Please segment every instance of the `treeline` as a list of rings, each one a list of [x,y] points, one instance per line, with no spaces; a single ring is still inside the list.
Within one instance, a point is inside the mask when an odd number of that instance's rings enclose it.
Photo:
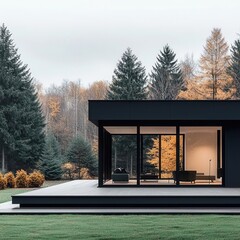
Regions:
[[[124,52],[116,67],[110,84],[104,81],[99,81],[92,84],[86,88],[81,86],[81,82],[64,81],[60,87],[53,86],[48,88],[44,94],[42,88],[38,85],[39,98],[42,104],[43,111],[46,119],[46,132],[52,131],[60,143],[62,151],[66,150],[67,144],[71,138],[79,134],[86,140],[97,150],[97,132],[95,127],[88,120],[88,99],[95,99],[124,100],[140,100],[145,99],[170,100],[181,99],[190,100],[199,99],[203,100],[212,99],[216,100],[225,99],[238,99],[240,95],[240,41],[236,40],[230,48],[222,35],[221,30],[216,28],[212,30],[211,35],[207,39],[201,56],[199,61],[194,60],[194,56],[187,56],[182,61],[178,61],[177,57],[173,50],[168,45],[164,46],[158,55],[155,63],[150,73],[147,74],[145,68],[142,64],[129,48]]]
[[[190,100],[199,99],[204,100],[211,99],[215,100],[238,99],[240,91],[239,85],[240,81],[240,41],[236,39],[229,52],[229,47],[222,34],[220,29],[216,28],[212,30],[210,37],[206,41],[202,54],[199,60],[195,61],[193,55],[187,55],[182,61],[178,61],[175,53],[168,45],[164,46],[157,56],[156,62],[152,68],[152,71],[147,75],[146,71],[142,64],[132,52],[131,49],[127,49],[118,63],[117,67],[114,71],[113,80],[109,87],[107,95],[107,99],[133,99],[137,100],[146,99],[171,100],[180,99]]]
[[[54,135],[59,142],[61,146],[61,151],[65,152],[67,149],[69,141],[74,137],[81,135],[83,139],[87,141],[96,149],[97,139],[97,130],[92,123],[88,121],[88,100],[101,99],[105,99],[106,94],[108,85],[106,81],[101,81],[95,82],[88,87],[87,88],[82,86],[80,81],[76,82],[68,81],[64,81],[60,87],[52,86],[48,88],[45,92],[40,84],[37,84],[36,86],[38,90],[39,99],[41,103],[43,113],[45,117],[46,126],[45,129],[46,134],[50,133],[54,134]]]

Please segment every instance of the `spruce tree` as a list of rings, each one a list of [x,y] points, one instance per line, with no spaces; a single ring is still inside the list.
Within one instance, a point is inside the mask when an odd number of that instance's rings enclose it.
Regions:
[[[132,52],[129,47],[124,53],[120,61],[118,62],[117,67],[114,71],[114,74],[112,78],[112,82],[109,87],[109,90],[107,94],[107,99],[112,100],[142,100],[147,98],[146,85],[147,78],[146,76],[145,69],[137,58]]]
[[[176,59],[176,54],[172,51],[168,45],[166,45],[157,57],[157,61],[150,75],[149,93],[151,98],[153,99],[168,100],[172,100],[176,99],[180,91],[184,86],[184,82],[183,78],[182,73]]]
[[[234,83],[236,89],[235,96],[236,99],[240,99],[240,41],[239,39],[235,41],[231,48],[231,61],[230,65],[228,69],[228,73],[232,76]]]
[[[121,59],[118,63],[116,69],[114,70],[114,74],[112,78],[112,82],[109,87],[107,94],[107,99],[112,100],[142,100],[147,99],[147,92],[146,87],[147,79],[145,69],[137,58],[132,52],[129,47],[123,54]],[[115,153],[116,158],[120,158],[125,160],[125,162],[123,161],[122,165],[118,165],[118,167],[127,167],[123,164],[126,164],[126,158],[128,163],[132,161],[128,158],[134,159],[135,155],[134,147],[129,147],[136,145],[134,140],[128,136],[121,136],[123,137],[115,138],[114,144],[115,150],[121,146],[122,148],[120,151]],[[129,169],[130,173],[133,172],[134,167],[132,163]],[[129,154],[129,150],[131,151]]]
[[[97,162],[94,154],[92,151],[90,144],[89,144],[80,136],[76,136],[78,137],[73,138],[69,145],[66,156],[67,161],[75,164],[77,171],[79,179],[81,178],[80,176],[80,172],[82,168],[87,168],[92,175],[96,175],[97,166]]]
[[[47,180],[56,180],[61,179],[62,174],[62,170],[61,166],[63,161],[62,162],[62,157],[60,151],[60,146],[57,140],[54,135],[50,134],[46,136],[46,140],[43,154],[38,164],[38,168],[44,175]]]
[[[34,168],[42,153],[44,142],[44,135],[43,131],[44,125],[44,119],[41,111],[41,107],[38,100],[37,95],[32,82],[32,78],[28,66],[23,64],[13,42],[9,31],[3,24],[0,28],[0,123],[0,146],[2,154],[2,168],[5,167],[13,171],[20,168],[29,169]]]

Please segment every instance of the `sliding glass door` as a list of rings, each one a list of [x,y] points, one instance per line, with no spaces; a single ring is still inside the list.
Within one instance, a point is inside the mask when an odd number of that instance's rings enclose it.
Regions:
[[[176,153],[176,127],[171,127],[167,126],[165,127],[154,126],[150,127],[141,127],[140,129],[142,149],[141,166],[141,185],[175,185],[176,183],[173,178],[173,172],[176,171],[176,160],[177,162]]]

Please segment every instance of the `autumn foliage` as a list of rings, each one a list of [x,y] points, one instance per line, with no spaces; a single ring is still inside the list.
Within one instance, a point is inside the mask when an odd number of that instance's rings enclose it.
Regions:
[[[16,182],[14,174],[11,172],[9,172],[5,174],[4,177],[6,180],[8,189],[9,188],[15,188],[16,184]]]
[[[3,175],[0,173],[0,190],[5,189],[7,186],[7,182]]]
[[[28,187],[28,176],[26,171],[22,170],[18,170],[16,174],[16,187],[19,188],[24,188]]]
[[[172,177],[170,172],[175,171],[176,169],[176,136],[174,135],[161,135],[160,140],[161,138],[161,157],[160,155],[161,163],[161,176],[166,178],[171,177]],[[160,168],[159,163],[159,137],[155,138],[153,138],[153,146],[149,150],[147,153],[148,157],[148,163],[152,164],[155,168],[159,169]],[[183,162],[183,137],[181,134],[180,139],[180,168],[182,168]]]
[[[15,177],[13,173],[11,172],[6,173],[4,176],[0,173],[0,190],[7,188],[15,188],[15,187],[20,188],[24,188],[31,187],[29,188],[37,187],[41,187],[43,184],[45,180],[45,178],[43,174],[39,171],[35,171],[32,173],[28,175],[26,171],[22,170],[18,170]]]
[[[38,187],[42,186],[45,180],[44,175],[39,171],[35,171],[29,175],[28,180],[28,187]]]

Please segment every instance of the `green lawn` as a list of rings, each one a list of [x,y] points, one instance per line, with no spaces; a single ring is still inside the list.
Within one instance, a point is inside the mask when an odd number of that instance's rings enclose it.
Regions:
[[[135,239],[139,240],[174,239],[186,240],[199,239],[215,239],[219,240],[224,239],[240,239],[240,216],[236,215],[0,215],[0,238],[5,240],[10,239],[41,239],[82,239],[86,240],[97,239]],[[31,190],[33,189],[7,189],[0,192],[0,202],[11,200],[11,195]],[[43,187],[55,185],[62,182],[52,181],[54,182],[46,182]]]
[[[12,188],[14,189],[10,189],[0,190],[0,203],[6,202],[7,201],[11,201],[11,196],[14,195],[25,192],[33,190],[39,188],[21,188],[23,189],[16,188]],[[67,180],[59,180],[57,181],[45,181],[42,187],[47,187],[63,183],[69,181]]]
[[[25,188],[21,189],[13,188],[15,189],[10,189],[0,190],[0,203],[7,202],[7,201],[11,201],[11,196],[17,194],[32,190],[33,189],[27,189]]]
[[[87,215],[2,215],[0,219],[0,239],[61,239],[127,239],[141,239],[145,240],[156,239],[208,239],[240,239],[240,216],[228,215],[114,215],[116,216],[98,215],[93,216]]]

